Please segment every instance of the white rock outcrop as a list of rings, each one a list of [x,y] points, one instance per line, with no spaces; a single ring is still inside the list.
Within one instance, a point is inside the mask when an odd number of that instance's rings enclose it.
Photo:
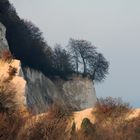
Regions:
[[[1,51],[6,50],[8,50],[9,49],[7,41],[5,35],[6,37],[6,30],[5,26],[1,23],[0,24],[0,54],[1,52]]]
[[[25,68],[27,69],[23,69],[23,76],[26,80],[27,82],[26,91],[27,105],[37,113],[46,112],[46,111],[50,105],[59,100],[60,95],[56,87],[52,81],[40,72],[34,70],[29,68]]]
[[[68,95],[69,102],[70,100],[71,105],[76,105],[75,108],[84,109],[89,108],[94,106],[97,100],[96,95],[95,88],[93,84],[93,81],[92,81],[88,78],[87,77],[85,78],[78,76],[74,77],[73,78],[73,79],[69,81],[64,82],[64,83],[62,87],[64,92],[67,97]]]
[[[70,106],[75,110],[80,110],[88,108],[94,106],[97,100],[96,95],[95,89],[93,83],[90,79],[81,77],[82,76],[75,76],[71,77],[71,80],[65,81],[59,78],[56,79],[52,81],[40,72],[27,68],[28,69],[23,69],[24,77],[26,79],[27,83],[26,93],[27,97],[27,102],[28,106],[34,109],[36,113],[37,112],[45,112],[49,106],[53,103],[60,103],[63,105]]]

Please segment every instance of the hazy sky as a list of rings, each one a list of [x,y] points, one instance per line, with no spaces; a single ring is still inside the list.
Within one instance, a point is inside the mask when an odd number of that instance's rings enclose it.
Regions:
[[[43,33],[45,38],[50,46],[54,46],[56,42],[62,44],[63,46],[67,45],[68,39],[71,37],[78,39],[85,39],[92,42],[96,46],[97,46],[99,51],[103,53],[106,58],[110,61],[110,74],[107,78],[105,82],[99,85],[96,85],[97,97],[106,96],[121,97],[125,100],[130,102],[134,107],[140,107],[140,0],[10,0],[14,5],[20,17],[31,21],[40,28]]]

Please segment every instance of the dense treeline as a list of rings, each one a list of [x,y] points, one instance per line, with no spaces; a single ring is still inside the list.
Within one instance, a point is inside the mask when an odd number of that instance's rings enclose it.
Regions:
[[[12,5],[10,4],[8,0],[1,0],[0,3],[0,22],[1,22],[6,26],[7,30],[6,35],[9,45],[10,50],[14,57],[20,60],[21,60],[22,64],[24,67],[28,67],[41,71],[46,75],[52,77],[56,76],[60,76],[62,78],[66,78],[74,73],[77,74],[90,75],[91,79],[99,82],[106,78],[106,74],[108,74],[108,70],[109,64],[102,54],[98,53],[95,47],[89,42],[85,40],[80,40],[70,39],[67,49],[63,49],[61,46],[57,44],[53,50],[48,44],[47,44],[42,35],[42,32],[32,23],[28,21],[26,21],[22,19],[17,15],[16,11]]]
[[[42,34],[39,29],[30,22],[25,21],[19,18],[15,10],[11,4],[6,0],[0,2],[0,21],[6,26],[7,30],[6,36],[8,41],[11,53],[13,54],[15,58],[20,59],[23,65],[28,66],[35,69],[40,70],[44,73],[48,73],[49,74],[53,73],[51,66],[51,61],[50,63],[49,58],[51,54],[52,53],[50,48],[44,40],[44,39],[42,36]]]

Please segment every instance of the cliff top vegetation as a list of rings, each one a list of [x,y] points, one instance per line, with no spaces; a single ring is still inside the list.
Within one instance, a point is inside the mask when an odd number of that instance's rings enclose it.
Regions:
[[[68,47],[61,47],[61,45],[57,44],[54,49],[48,45],[43,36],[42,33],[38,27],[37,27],[31,22],[20,18],[12,4],[7,0],[2,0],[4,1],[0,1],[0,22],[1,22],[5,25],[7,30],[6,33],[6,37],[8,41],[10,51],[14,57],[15,58],[21,60],[22,66],[25,67],[29,67],[34,69],[40,71],[50,78],[55,76],[59,76],[62,78],[67,79],[68,76],[74,74],[74,73],[79,74],[79,73],[85,75],[83,76],[89,75],[92,80],[96,82],[100,82],[103,81],[108,73],[109,65],[109,63],[102,54],[98,52],[96,48],[88,41],[84,40],[70,39],[68,43]]]

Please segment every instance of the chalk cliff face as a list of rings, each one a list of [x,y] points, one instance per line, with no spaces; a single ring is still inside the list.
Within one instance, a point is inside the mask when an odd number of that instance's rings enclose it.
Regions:
[[[96,96],[95,89],[93,83],[90,79],[86,78],[83,78],[79,76],[75,76],[71,77],[71,80],[65,81],[59,78],[56,79],[52,81],[40,72],[33,70],[29,68],[21,68],[20,63],[20,61],[16,60],[13,61],[13,66],[15,66],[18,70],[16,78],[15,77],[13,83],[17,86],[18,92],[18,96],[21,97],[25,97],[26,95],[26,100],[22,101],[27,103],[27,106],[33,109],[38,113],[45,112],[50,105],[57,102],[62,104],[71,106],[73,109],[78,110],[84,109],[86,108],[93,107],[96,101]],[[4,26],[0,23],[0,52],[4,50],[9,48],[5,36],[5,32],[6,30]],[[6,72],[7,69],[8,71],[8,63],[7,66],[4,66],[0,67],[0,72],[2,73]]]
[[[72,80],[65,81],[59,78],[58,78],[54,80],[53,81],[46,77],[40,72],[38,72],[29,68],[25,69],[23,69],[24,76],[27,82],[27,87],[26,91],[27,99],[28,106],[34,109],[35,109],[36,112],[44,112],[46,111],[48,106],[49,106],[53,103],[58,103],[60,102],[61,104],[70,106],[75,110],[79,110],[91,107],[93,107],[96,102],[96,94],[95,89],[93,83],[90,79],[81,77],[79,76],[74,76],[70,79]]]
[[[6,29],[3,24],[0,23],[0,54],[1,52],[1,51],[6,50],[8,50],[9,46],[8,48],[8,44],[7,41],[5,37],[6,31]]]
[[[96,94],[95,89],[93,84],[93,80],[92,82],[89,78],[85,78],[78,76],[76,76],[72,78],[72,80],[65,82],[64,83],[62,86],[62,88],[66,96],[68,96],[70,102],[72,106],[77,105],[74,107],[78,109],[78,110],[87,108],[92,107],[95,105],[97,99],[96,98]]]
[[[30,108],[34,109],[34,111],[39,113],[44,112],[46,111],[48,106],[49,106],[53,103],[59,100],[58,96],[59,97],[60,96],[58,91],[56,87],[52,81],[48,78],[44,76],[41,72],[36,71],[29,68],[24,69],[23,67],[23,76],[26,80],[27,81],[26,94],[27,100],[27,104]]]

